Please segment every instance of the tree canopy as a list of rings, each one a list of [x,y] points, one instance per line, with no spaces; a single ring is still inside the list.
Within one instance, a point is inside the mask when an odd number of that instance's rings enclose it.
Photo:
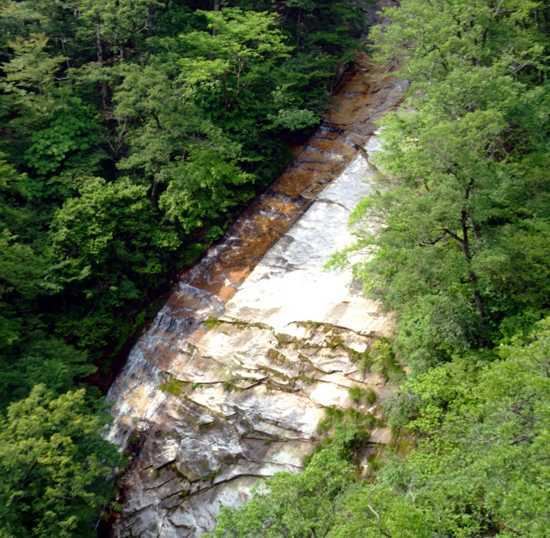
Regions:
[[[90,414],[90,403],[83,389],[68,392],[57,397],[40,384],[34,386],[28,397],[10,405],[5,416],[0,421],[0,470],[3,476],[0,488],[0,535],[6,537],[22,537],[26,536],[49,537],[95,536],[95,529],[100,511],[110,499],[113,469],[121,460],[116,448],[101,438],[100,433],[106,422],[97,415]]]

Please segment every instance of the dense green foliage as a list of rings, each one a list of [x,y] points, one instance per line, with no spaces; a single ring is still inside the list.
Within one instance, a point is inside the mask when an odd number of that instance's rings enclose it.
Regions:
[[[383,120],[383,150],[374,159],[381,172],[377,192],[359,204],[350,222],[358,238],[352,254],[369,252],[354,268],[367,292],[397,314],[397,330],[390,351],[411,373],[394,398],[386,403],[386,416],[394,432],[394,443],[376,477],[366,481],[353,474],[354,449],[362,431],[348,430],[347,445],[337,433],[329,447],[321,449],[301,475],[276,477],[243,509],[223,512],[214,536],[304,536],[413,538],[501,536],[542,537],[548,535],[550,472],[548,454],[550,423],[550,319],[549,315],[550,222],[548,118],[550,101],[547,73],[549,11],[543,2],[519,0],[402,0],[400,7],[387,9],[388,23],[373,32],[374,47],[381,61],[396,61],[411,85],[406,105]],[[334,264],[346,263],[349,251],[335,255]],[[373,235],[372,220],[381,224]]]
[[[193,260],[222,233],[236,209],[268,184],[289,163],[289,143],[317,125],[339,70],[349,62],[363,23],[353,12],[351,0],[306,2],[131,0],[0,0],[0,419],[7,423],[0,437],[0,467],[10,478],[3,483],[0,496],[2,536],[85,536],[92,533],[93,515],[106,499],[112,458],[100,438],[99,418],[80,392],[69,392],[96,371],[96,364],[108,365],[144,320],[144,309],[177,271]]]
[[[404,2],[401,8],[392,11],[393,24],[374,33],[380,56],[386,60],[397,56],[404,65],[403,74],[413,82],[408,106],[385,120],[385,150],[377,162],[386,174],[380,180],[380,192],[364,201],[354,213],[360,247],[375,246],[377,256],[355,268],[370,293],[383,299],[387,306],[398,313],[400,322],[395,344],[409,365],[419,370],[473,348],[485,346],[536,321],[547,306],[549,293],[550,197],[547,170],[550,165],[548,147],[548,117],[550,94],[545,78],[546,37],[544,33],[544,14],[536,2],[510,1],[499,7],[488,1],[471,2]],[[383,218],[385,228],[375,237],[360,228],[363,218]]]
[[[0,536],[7,538],[29,536],[52,537],[95,536],[94,528],[100,510],[110,498],[110,478],[113,474],[113,466],[121,461],[115,447],[99,437],[98,433],[105,423],[98,415],[90,414],[90,405],[95,405],[87,399],[83,389],[72,391],[56,397],[42,385],[36,385],[28,397],[9,406],[6,418],[0,419],[0,470],[2,477],[0,488]]]
[[[0,0],[0,537],[94,536],[99,510],[109,502],[114,468],[121,462],[114,448],[100,438],[105,419],[93,392],[74,387],[95,371],[99,357],[114,356],[143,319],[142,308],[176,269],[189,262],[223,231],[234,210],[266,185],[288,162],[287,142],[316,126],[337,72],[351,56],[362,17],[352,0],[242,0],[213,2],[162,0]],[[361,478],[356,465],[375,417],[357,412],[330,412],[323,426],[327,439],[301,474],[276,476],[240,511],[223,511],[214,536],[455,537],[548,535],[550,320],[548,316],[550,239],[547,58],[550,14],[542,0],[402,0],[400,7],[387,9],[387,23],[372,34],[378,59],[399,65],[412,86],[405,107],[384,119],[384,150],[375,159],[381,173],[377,192],[359,205],[351,221],[358,240],[352,250],[371,254],[353,268],[369,293],[398,315],[395,340],[379,342],[361,362],[394,381],[400,379],[396,359],[411,372],[385,410],[396,441],[377,474]],[[354,401],[373,400],[372,394],[354,392]],[[381,221],[379,232],[370,234],[372,218]],[[345,264],[346,252],[334,260]]]

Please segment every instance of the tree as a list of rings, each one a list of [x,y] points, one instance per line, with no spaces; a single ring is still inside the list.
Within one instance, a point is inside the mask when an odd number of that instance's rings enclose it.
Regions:
[[[78,346],[90,349],[101,349],[115,334],[126,335],[124,325],[113,323],[115,311],[125,304],[141,300],[141,290],[150,285],[166,268],[170,256],[181,244],[178,236],[171,226],[157,222],[160,218],[148,200],[145,187],[137,185],[125,178],[111,184],[100,178],[80,178],[79,197],[70,198],[56,213],[52,222],[49,237],[51,264],[45,278],[54,294],[61,294],[62,298],[79,297],[81,301],[69,300],[69,305],[57,316],[58,330],[63,334],[78,336]],[[131,322],[126,329],[131,330]]]
[[[550,334],[550,318],[537,324],[529,336],[516,338],[498,348],[498,360],[488,364],[483,356],[465,358],[438,367],[407,383],[402,389],[416,399],[416,411],[409,414],[407,427],[417,433],[420,447],[404,461],[388,468],[382,480],[409,498],[415,506],[431,513],[437,533],[453,536],[476,536],[492,533],[502,536],[544,536],[548,511],[545,499],[545,491],[548,485],[548,465],[544,456],[550,422],[548,399],[550,388],[548,377]],[[477,358],[479,362],[472,364],[472,358]]]
[[[292,75],[284,73],[284,64],[291,52],[274,16],[268,13],[228,9],[213,12],[199,11],[200,28],[177,36],[153,41],[154,52],[145,65],[127,64],[120,70],[123,80],[115,93],[115,114],[120,124],[128,128],[129,155],[118,166],[150,184],[149,195],[165,211],[169,219],[178,223],[186,233],[211,220],[223,217],[230,208],[250,197],[257,174],[264,178],[274,176],[266,171],[275,151],[280,153],[282,145],[269,142],[266,135],[277,129],[300,129],[318,122],[317,114],[301,107],[303,101],[292,88]]]
[[[5,536],[22,537],[31,536],[48,538],[52,537],[95,536],[94,526],[100,510],[110,498],[113,468],[121,461],[115,448],[101,438],[100,433],[105,423],[103,419],[92,411],[84,390],[72,391],[55,398],[43,385],[36,385],[27,398],[11,405],[0,423],[0,467],[3,477],[0,487],[0,530]]]
[[[359,240],[356,248],[375,247],[372,259],[356,265],[356,273],[364,280],[367,289],[400,315],[396,346],[412,367],[421,370],[438,361],[449,359],[452,353],[490,344],[491,340],[499,337],[499,325],[505,317],[519,315],[526,308],[543,309],[545,284],[548,267],[543,261],[549,253],[540,241],[547,243],[549,229],[545,218],[550,208],[543,167],[548,165],[546,142],[547,115],[543,111],[550,94],[540,83],[544,39],[537,32],[536,3],[510,2],[505,11],[493,6],[491,2],[462,3],[442,2],[427,3],[411,0],[387,12],[393,23],[375,34],[378,52],[385,59],[396,54],[404,64],[402,73],[413,81],[408,110],[392,114],[384,123],[384,150],[376,160],[383,173],[379,192],[358,206],[354,216]],[[382,229],[375,237],[360,225],[366,217],[383,221]],[[519,240],[523,245],[520,263],[515,262]]]
[[[338,442],[314,455],[304,472],[299,474],[281,473],[269,481],[267,487],[260,489],[249,503],[239,510],[222,509],[217,528],[210,536],[214,537],[252,537],[261,535],[268,537],[291,536],[325,536],[332,526],[339,497],[353,481],[353,468],[347,460],[345,447]]]

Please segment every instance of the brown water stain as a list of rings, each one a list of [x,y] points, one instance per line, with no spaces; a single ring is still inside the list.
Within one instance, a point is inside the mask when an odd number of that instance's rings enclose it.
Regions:
[[[196,350],[210,326],[205,319],[223,310],[223,303],[229,301],[269,249],[280,239],[311,205],[317,194],[342,173],[375,131],[377,118],[399,103],[402,96],[394,96],[396,81],[385,67],[371,65],[366,55],[360,55],[353,70],[347,73],[332,100],[327,115],[316,133],[302,146],[294,162],[274,183],[269,190],[255,200],[229,229],[222,240],[212,247],[194,267],[182,273],[165,306],[155,320],[155,325],[140,345],[143,369],[146,378],[149,367],[165,372],[173,372],[178,360],[196,360]],[[113,387],[112,399],[117,400],[117,394],[133,393],[123,401],[132,410],[127,416],[121,415],[122,425],[128,419],[127,427],[130,432],[134,427],[133,417],[145,417],[150,410],[150,394],[132,374],[118,380]],[[129,487],[146,459],[136,457],[124,478],[123,487]]]
[[[376,121],[388,108],[388,98],[396,87],[396,79],[383,67],[371,65],[366,55],[360,55],[353,70],[346,74],[337,92],[332,98],[326,118],[312,137],[302,147],[294,162],[273,184],[265,193],[256,198],[234,223],[222,239],[208,251],[198,263],[181,274],[166,303],[166,319],[153,331],[154,339],[141,349],[147,361],[169,371],[169,364],[177,354],[178,343],[184,334],[189,341],[198,342],[206,329],[202,323],[205,302],[220,305],[228,302],[268,251],[306,211],[319,193],[333,180],[338,177],[366,143],[376,128]],[[400,98],[396,98],[395,107],[399,104]]]
[[[362,53],[357,59],[354,69],[347,73],[338,91],[331,100],[328,113],[318,130],[302,148],[292,165],[278,178],[267,192],[257,198],[233,225],[219,244],[213,247],[198,264],[181,275],[180,280],[194,287],[210,292],[223,302],[227,302],[274,243],[285,234],[295,221],[303,214],[317,194],[329,183],[337,177],[357,154],[357,145],[364,145],[376,127],[375,118],[388,93],[394,88],[395,81],[385,68],[371,64],[369,58]]]

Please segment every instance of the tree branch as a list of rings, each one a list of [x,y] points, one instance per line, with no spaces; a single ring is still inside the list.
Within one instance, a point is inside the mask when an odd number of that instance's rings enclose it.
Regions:
[[[451,237],[456,240],[459,244],[464,245],[464,239],[462,238],[454,232],[448,229],[449,228],[444,228],[443,230],[445,234],[449,235]]]

